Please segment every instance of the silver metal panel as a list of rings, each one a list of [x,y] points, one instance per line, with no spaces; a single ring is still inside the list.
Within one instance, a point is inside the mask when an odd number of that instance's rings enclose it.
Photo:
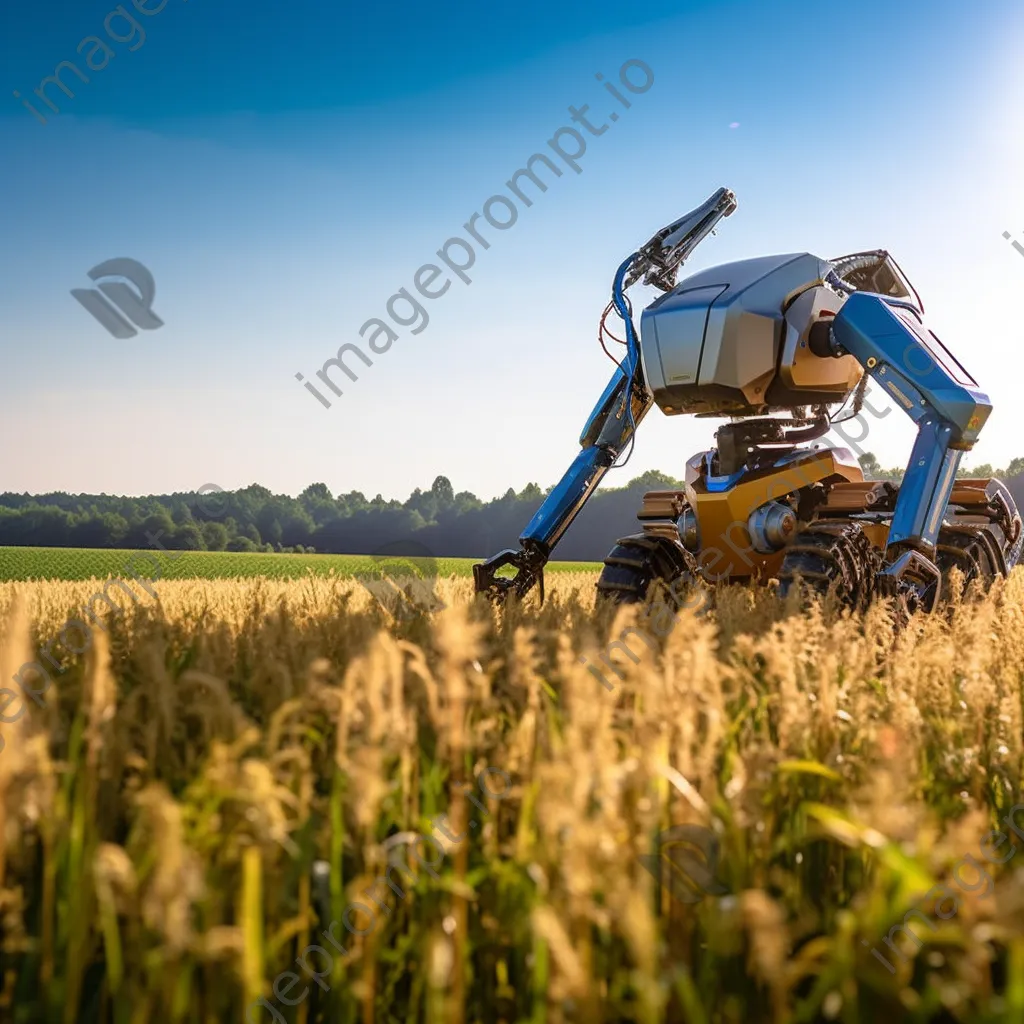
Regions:
[[[644,311],[641,322],[641,351],[644,358],[645,375],[653,392],[679,384],[696,384],[698,375],[708,313],[714,302],[723,291],[726,285],[718,284],[703,287],[673,290],[663,302],[657,303],[657,313],[650,307]]]
[[[708,398],[713,406],[718,399],[712,389],[742,392],[750,406],[758,407],[778,365],[786,308],[798,294],[821,283],[832,268],[826,261],[807,253],[760,257],[710,268],[684,279],[679,286],[644,310],[641,327],[641,349],[645,373],[656,403],[667,412],[678,411],[681,388],[690,399],[704,387],[709,387]]]
[[[700,384],[713,384],[740,389],[746,388],[760,378],[771,375],[778,364],[784,310],[797,295],[821,282],[831,269],[827,262],[809,253],[745,260],[722,269],[730,270],[729,287],[716,302],[709,319],[699,380]]]
[[[754,283],[761,280],[773,271],[790,263],[807,254],[784,254],[752,258],[714,266],[689,276],[679,282],[676,290],[704,287],[713,284],[728,284],[731,293],[739,293]]]

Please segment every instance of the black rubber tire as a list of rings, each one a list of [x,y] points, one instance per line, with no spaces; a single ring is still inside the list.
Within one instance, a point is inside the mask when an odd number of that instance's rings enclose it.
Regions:
[[[669,539],[641,534],[620,539],[604,561],[604,568],[596,585],[598,593],[618,603],[636,603],[644,601],[651,584],[657,579],[669,586],[683,575],[694,581],[694,564],[683,548]]]
[[[958,525],[947,525],[941,528],[937,540],[935,561],[942,573],[942,598],[947,599],[954,596],[951,575],[952,568],[959,568],[964,576],[962,593],[974,579],[982,579],[987,587],[996,577],[1004,575],[1006,563],[1001,532],[987,526],[962,524]]]
[[[798,578],[813,592],[823,596],[832,592],[843,604],[858,610],[867,606],[875,592],[875,578],[880,562],[880,553],[873,547],[859,524],[848,522],[815,522],[797,534],[786,550],[778,576],[780,596],[785,597],[794,589]]]

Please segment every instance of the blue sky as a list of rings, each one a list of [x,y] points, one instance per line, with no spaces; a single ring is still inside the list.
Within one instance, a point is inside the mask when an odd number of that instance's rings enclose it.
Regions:
[[[0,153],[0,428],[0,489],[144,493],[252,483],[295,494],[310,482],[401,498],[445,472],[456,487],[487,497],[527,483],[553,484],[576,452],[579,430],[610,374],[595,331],[617,263],[652,233],[724,185],[736,191],[740,207],[686,269],[770,253],[809,251],[825,257],[882,246],[894,252],[921,292],[936,331],[979,379],[997,407],[971,460],[1002,462],[1024,452],[1019,420],[1024,334],[1016,309],[1024,284],[1024,260],[1001,235],[1024,239],[1021,29],[1024,11],[1007,0],[975,8],[949,2],[861,3],[851,10],[792,2],[659,5],[657,9],[599,2],[489,6],[217,4],[214,0],[170,0],[151,16],[124,5],[141,29],[117,14],[104,31],[111,0],[0,9]],[[415,336],[407,330],[326,410],[294,378],[309,378],[385,304],[496,192],[584,103],[596,120],[622,113],[570,168],[477,255],[470,286],[458,281],[427,306],[430,324]],[[114,339],[70,296],[96,263],[126,255],[152,269],[162,329]],[[613,486],[650,467],[681,476],[686,457],[709,444],[713,425],[654,413],[644,421],[630,466],[606,479]],[[86,65],[75,49],[90,34],[105,38],[115,56],[85,84],[65,72],[75,99],[48,89],[61,111],[42,124],[20,104],[63,59]],[[889,465],[907,459],[913,431],[894,411],[863,444]],[[631,58],[650,66],[655,83],[625,110],[602,87]]]

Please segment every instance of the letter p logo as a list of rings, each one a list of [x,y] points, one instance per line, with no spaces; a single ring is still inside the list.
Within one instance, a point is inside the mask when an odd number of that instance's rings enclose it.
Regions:
[[[385,609],[399,619],[412,618],[418,611],[435,612],[443,609],[447,606],[437,595],[434,589],[439,573],[437,561],[431,550],[412,538],[384,545],[371,555],[375,569],[355,574],[357,579]]]
[[[640,856],[641,866],[651,874],[662,888],[668,890],[675,900],[687,904],[697,904],[707,895],[723,895],[730,891],[715,878],[719,857],[719,841],[711,830],[697,825],[682,825],[660,832],[655,841],[655,853]]]
[[[149,270],[139,262],[129,258],[116,258],[101,263],[88,272],[89,278],[96,282],[105,277],[119,277],[128,280],[134,288],[120,281],[99,284],[97,289],[72,289],[71,293],[86,310],[116,338],[123,339],[134,337],[138,333],[135,327],[153,331],[165,323],[151,309],[155,296],[155,281]]]

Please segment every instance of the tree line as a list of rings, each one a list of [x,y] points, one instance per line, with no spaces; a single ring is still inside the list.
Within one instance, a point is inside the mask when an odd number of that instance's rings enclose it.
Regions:
[[[429,490],[417,489],[403,502],[353,491],[334,495],[324,483],[311,484],[297,498],[275,494],[260,485],[215,494],[191,492],[142,497],[55,493],[40,495],[0,493],[0,546],[18,546],[145,549],[161,545],[170,550],[371,554],[410,541],[440,557],[482,557],[504,547],[512,547],[546,493],[534,483],[485,503],[469,491],[455,492],[447,477],[437,476]],[[594,495],[559,545],[557,556],[567,560],[602,560],[619,537],[640,531],[636,516],[646,490],[682,489],[682,482],[658,471],[649,471],[620,488],[604,488]],[[860,460],[868,479],[901,480],[903,470],[883,470],[874,455],[867,452]],[[1024,472],[1024,459],[1016,458],[1003,472],[984,465],[959,475],[1012,477]]]
[[[359,490],[334,495],[324,483],[311,484],[297,498],[276,494],[256,483],[240,490],[201,495],[192,491],[143,497],[54,493],[42,495],[0,493],[0,546],[19,546],[144,549],[155,547],[154,536],[169,550],[373,554],[390,545],[410,540],[441,557],[482,557],[501,547],[512,546],[546,494],[534,483],[485,503],[469,491],[455,492],[447,477],[437,476],[429,490],[415,489],[406,501],[368,498]],[[638,530],[635,516],[646,490],[683,487],[681,482],[659,472],[648,472],[617,489],[607,487],[594,496],[559,548],[559,558],[599,561],[618,537]]]
[[[958,478],[982,479],[995,478],[1008,481],[1024,474],[1024,458],[1016,457],[1010,461],[1006,469],[994,468],[989,462],[967,469],[961,466],[956,474]],[[876,456],[869,452],[858,458],[867,479],[889,481],[897,483],[901,481],[905,472],[905,467],[885,469],[881,466]]]

